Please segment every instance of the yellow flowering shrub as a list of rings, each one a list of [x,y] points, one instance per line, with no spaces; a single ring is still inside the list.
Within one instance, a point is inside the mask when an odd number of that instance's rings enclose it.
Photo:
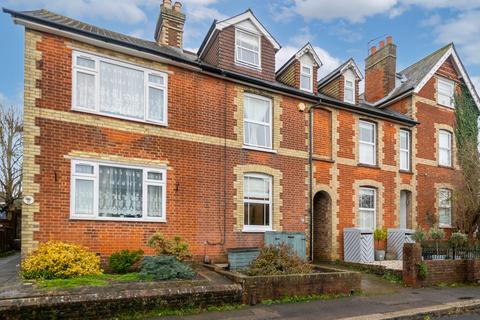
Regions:
[[[24,279],[45,279],[70,278],[85,275],[98,275],[102,273],[100,266],[100,258],[95,254],[88,251],[84,248],[78,245],[71,244],[55,241],[51,241],[40,244],[39,248],[32,254],[27,257],[21,264],[22,270],[22,275]]]

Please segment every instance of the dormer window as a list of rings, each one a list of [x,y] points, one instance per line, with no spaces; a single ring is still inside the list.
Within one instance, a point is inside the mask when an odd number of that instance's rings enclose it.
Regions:
[[[313,66],[301,65],[300,85],[300,89],[305,91],[312,92],[312,80]]]
[[[256,68],[260,68],[260,36],[256,34],[239,29],[236,29],[236,39],[235,43],[236,59],[235,58],[236,63]]]

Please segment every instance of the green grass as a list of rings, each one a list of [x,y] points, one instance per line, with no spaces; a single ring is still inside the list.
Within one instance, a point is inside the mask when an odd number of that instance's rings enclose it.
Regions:
[[[297,296],[286,296],[279,299],[273,300],[264,300],[260,303],[266,305],[285,304],[290,303],[307,302],[319,300],[331,300],[348,297],[350,295],[344,294],[323,294],[319,295],[313,294],[315,295]]]
[[[387,271],[382,277],[382,279],[386,280],[390,282],[399,284],[403,284],[403,280],[402,276],[392,273]]]
[[[53,289],[57,289],[72,288],[82,286],[105,286],[112,282],[120,282],[139,281],[143,281],[140,278],[138,273],[129,273],[125,274],[110,274],[92,275],[66,279],[37,280],[37,284],[40,288]]]
[[[160,308],[149,311],[139,312],[129,312],[120,314],[111,319],[118,320],[141,319],[157,317],[174,316],[181,316],[194,315],[207,312],[222,312],[238,310],[247,307],[246,305],[238,304],[226,304],[218,306],[198,307],[186,307],[178,309],[166,308]]]

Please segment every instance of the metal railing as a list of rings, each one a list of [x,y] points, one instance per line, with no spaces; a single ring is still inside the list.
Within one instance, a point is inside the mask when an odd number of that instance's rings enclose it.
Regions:
[[[424,260],[463,260],[480,259],[480,247],[467,247],[451,248],[439,247],[437,250],[437,247],[422,247],[422,256]]]

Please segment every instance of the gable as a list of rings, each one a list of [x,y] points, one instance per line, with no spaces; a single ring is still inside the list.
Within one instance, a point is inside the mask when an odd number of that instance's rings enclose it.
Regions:
[[[248,19],[235,24],[235,27],[237,27],[250,32],[258,35],[262,35],[261,31]]]

